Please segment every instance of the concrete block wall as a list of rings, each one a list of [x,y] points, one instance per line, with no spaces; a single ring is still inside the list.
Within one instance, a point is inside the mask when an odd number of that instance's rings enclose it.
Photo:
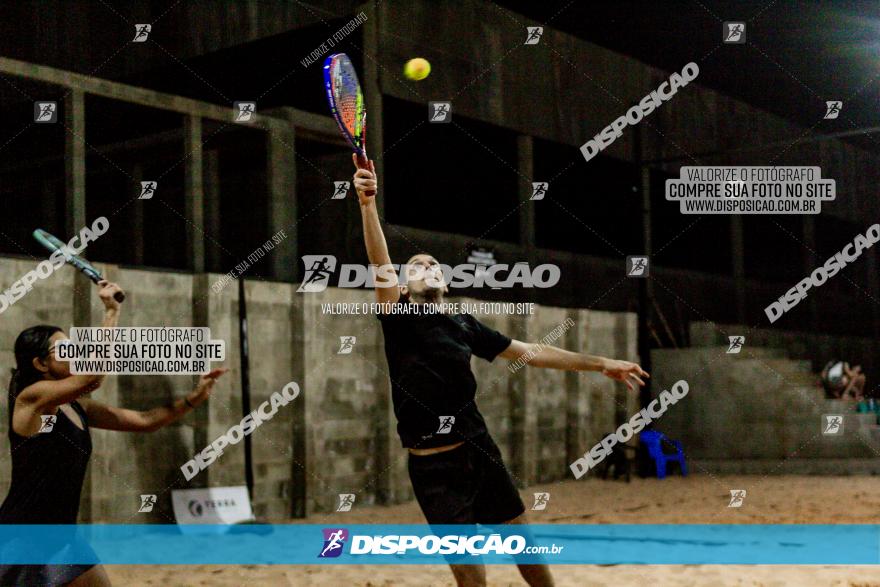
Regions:
[[[173,523],[169,489],[182,478],[179,468],[197,449],[192,443],[199,410],[178,422],[152,433],[126,433],[95,429],[91,431],[93,450],[81,507],[81,519],[125,523],[139,523],[147,520],[162,523]],[[119,324],[126,326],[190,326],[192,322],[193,283],[190,276],[172,273],[120,269],[112,266],[103,268],[107,279],[120,283],[127,293]],[[103,403],[138,410],[145,410],[172,402],[193,388],[193,377],[165,375],[138,376],[108,376],[104,383],[91,397]],[[88,307],[91,319],[82,325],[100,326],[103,316],[103,306],[97,296],[95,287],[87,283]],[[157,503],[152,513],[137,513],[141,494],[157,494]],[[52,278],[75,273],[65,268]],[[71,325],[68,321],[57,325],[68,331]]]
[[[861,364],[868,376],[880,377],[880,360],[880,341],[866,337],[832,335],[805,331],[791,331],[772,328],[751,328],[740,325],[703,322],[692,322],[689,329],[692,346],[708,346],[727,345],[727,335],[746,334],[746,348],[763,347],[785,349],[788,357],[809,360],[814,371],[819,372],[829,360],[836,358],[846,360],[853,364]]]
[[[876,457],[880,452],[880,436],[875,415],[854,414],[852,403],[826,400],[808,361],[779,358],[776,352],[753,347],[749,353],[727,354],[727,346],[653,350],[652,355],[654,396],[681,378],[689,383],[689,393],[683,400],[669,407],[665,414],[655,422],[656,428],[671,438],[682,441],[687,457],[697,471],[720,473],[805,473],[837,474],[860,470],[880,472]],[[840,414],[844,416],[843,433],[836,436],[823,434],[823,414]],[[871,467],[853,467],[857,461],[872,461]]]
[[[336,509],[339,493],[356,493],[356,505],[404,502],[413,499],[406,468],[407,453],[400,446],[390,400],[390,387],[380,325],[373,315],[341,316],[322,313],[321,303],[369,303],[375,300],[372,291],[330,288],[319,294],[296,293],[297,284],[247,281],[252,409],[292,380],[299,384],[302,394],[252,433],[255,485],[252,499],[256,516],[271,520]],[[213,290],[221,275],[136,270],[101,265],[108,278],[119,282],[129,292],[119,324],[126,326],[209,326],[214,339],[225,340],[228,374],[218,383],[209,402],[177,423],[149,435],[92,430],[94,450],[83,493],[81,521],[110,523],[173,522],[170,498],[171,488],[244,485],[244,442],[228,448],[216,462],[186,483],[179,466],[242,419],[239,347],[238,293],[235,281]],[[597,374],[556,372],[524,368],[512,374],[503,358],[490,363],[474,358],[473,367],[479,383],[476,401],[519,486],[562,479],[570,474],[567,465],[615,427],[616,419],[635,410],[636,397]],[[570,317],[575,323],[554,345],[592,353],[636,359],[635,315],[536,306],[534,316],[476,315],[488,325],[520,340],[538,341]],[[93,287],[65,268],[6,310],[0,323],[0,371],[3,383],[14,362],[12,346],[19,331],[36,323],[54,323],[67,330],[75,323],[99,325],[103,309]],[[184,376],[110,376],[93,398],[131,409],[148,409],[180,397],[192,389],[196,378]],[[6,287],[34,267],[32,261],[0,257],[0,282]],[[0,492],[8,488],[10,469],[9,450],[0,448]],[[157,506],[150,514],[137,514],[140,494],[158,494]],[[338,355],[341,335],[358,337],[352,354]],[[6,401],[0,401],[0,432],[5,440],[7,427]],[[466,298],[451,298],[460,302],[477,302]]]
[[[290,382],[295,381],[300,387],[300,396],[283,408],[270,420],[262,424],[251,436],[254,467],[254,494],[252,498],[255,516],[262,519],[275,519],[287,517],[291,512],[291,482],[292,464],[293,423],[296,412],[302,409],[304,399],[303,382],[297,375],[296,370],[299,359],[292,344],[291,301],[295,292],[293,285],[253,281],[246,284],[251,402],[252,411]],[[231,394],[228,413],[216,426],[212,426],[212,438],[224,432],[227,428],[241,419],[239,330],[237,285],[233,283],[227,286],[231,305],[219,314],[219,320],[210,322],[211,330],[227,341],[227,353],[234,352],[234,359],[226,364],[233,369],[229,374]],[[230,474],[220,468],[216,475],[229,475],[224,480],[208,476],[211,484],[244,484],[243,448],[236,453],[236,467]]]
[[[567,399],[567,382],[578,386],[579,381],[567,381],[566,372],[562,371],[526,368],[526,393],[532,396],[527,401],[529,406],[528,433],[534,436],[535,449],[533,453],[534,471],[530,471],[529,477],[538,482],[548,482],[559,478],[558,472],[566,470],[570,461],[566,461],[566,430],[568,422]],[[556,328],[566,324],[566,320],[570,317],[574,320],[577,316],[570,316],[567,310],[559,308],[542,308],[532,316],[526,317],[528,337],[528,341],[539,341]],[[565,336],[552,344],[564,347]],[[532,439],[527,436],[526,446]],[[575,386],[574,392],[581,391]]]
[[[305,337],[304,362],[304,390],[306,403],[307,489],[308,511],[335,511],[340,493],[355,493],[357,505],[376,503],[380,492],[388,489],[383,476],[399,472],[400,464],[388,462],[389,417],[393,417],[388,404],[387,367],[381,345],[381,334],[378,320],[372,315],[333,315],[322,312],[322,304],[374,302],[373,292],[328,288],[325,292],[299,295],[303,309],[303,332]],[[351,354],[339,354],[341,337],[356,336],[356,342]]]

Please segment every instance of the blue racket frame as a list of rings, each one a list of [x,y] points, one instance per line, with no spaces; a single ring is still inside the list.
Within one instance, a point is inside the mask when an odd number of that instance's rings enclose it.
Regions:
[[[101,281],[103,277],[99,270],[84,259],[70,252],[61,240],[44,230],[38,228],[33,231],[32,236],[46,249],[51,253],[60,250],[65,258],[65,262],[69,264],[84,274],[92,281],[96,284]],[[117,292],[114,296],[117,301],[121,303],[125,298],[125,294],[121,292]]]

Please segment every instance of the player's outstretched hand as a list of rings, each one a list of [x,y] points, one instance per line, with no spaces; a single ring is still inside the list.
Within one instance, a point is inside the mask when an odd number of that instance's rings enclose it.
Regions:
[[[630,390],[634,390],[632,383],[634,381],[640,386],[644,386],[645,383],[642,377],[648,378],[651,376],[646,372],[637,364],[632,362],[619,360],[607,359],[605,364],[602,370],[602,374],[612,379],[624,382]]]
[[[358,195],[359,201],[362,206],[373,201],[373,198],[378,189],[378,183],[375,171],[375,167],[372,160],[368,161],[369,168],[363,168],[358,166],[357,155],[353,153],[352,158],[354,164],[357,169],[354,175],[353,182]],[[372,195],[366,195],[368,191]]]
[[[201,375],[195,389],[189,398],[191,404],[197,405],[207,400],[217,380],[229,370],[228,368],[216,368],[205,374]]]

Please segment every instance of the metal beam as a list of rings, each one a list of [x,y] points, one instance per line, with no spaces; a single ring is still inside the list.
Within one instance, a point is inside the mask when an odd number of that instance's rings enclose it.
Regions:
[[[226,107],[183,97],[80,74],[47,66],[22,61],[0,56],[0,73],[63,86],[81,94],[89,94],[168,111],[234,124],[232,105]],[[296,114],[296,124],[318,131],[325,131],[328,127],[328,123],[333,124],[332,118],[292,109]],[[289,123],[260,111],[257,120],[247,126],[269,130],[281,129]]]
[[[866,128],[821,135],[815,135],[808,137],[794,137],[780,141],[753,146],[722,150],[708,151],[666,158],[643,161],[642,164],[653,166],[666,163],[671,163],[730,154],[757,152],[780,147],[790,148],[796,144],[812,143],[854,136],[864,136],[880,132],[880,126]]]

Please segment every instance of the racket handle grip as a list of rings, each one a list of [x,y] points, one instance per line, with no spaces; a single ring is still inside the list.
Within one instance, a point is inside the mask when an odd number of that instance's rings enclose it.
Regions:
[[[365,152],[357,152],[356,155],[357,164],[358,168],[363,169],[370,169],[369,161],[367,157]],[[375,190],[371,190],[364,193],[368,197],[373,197],[377,194]]]
[[[86,269],[82,272],[97,285],[101,281],[102,277],[101,275],[91,270]],[[125,292],[119,291],[114,294],[114,298],[118,303],[122,303],[126,299]]]

